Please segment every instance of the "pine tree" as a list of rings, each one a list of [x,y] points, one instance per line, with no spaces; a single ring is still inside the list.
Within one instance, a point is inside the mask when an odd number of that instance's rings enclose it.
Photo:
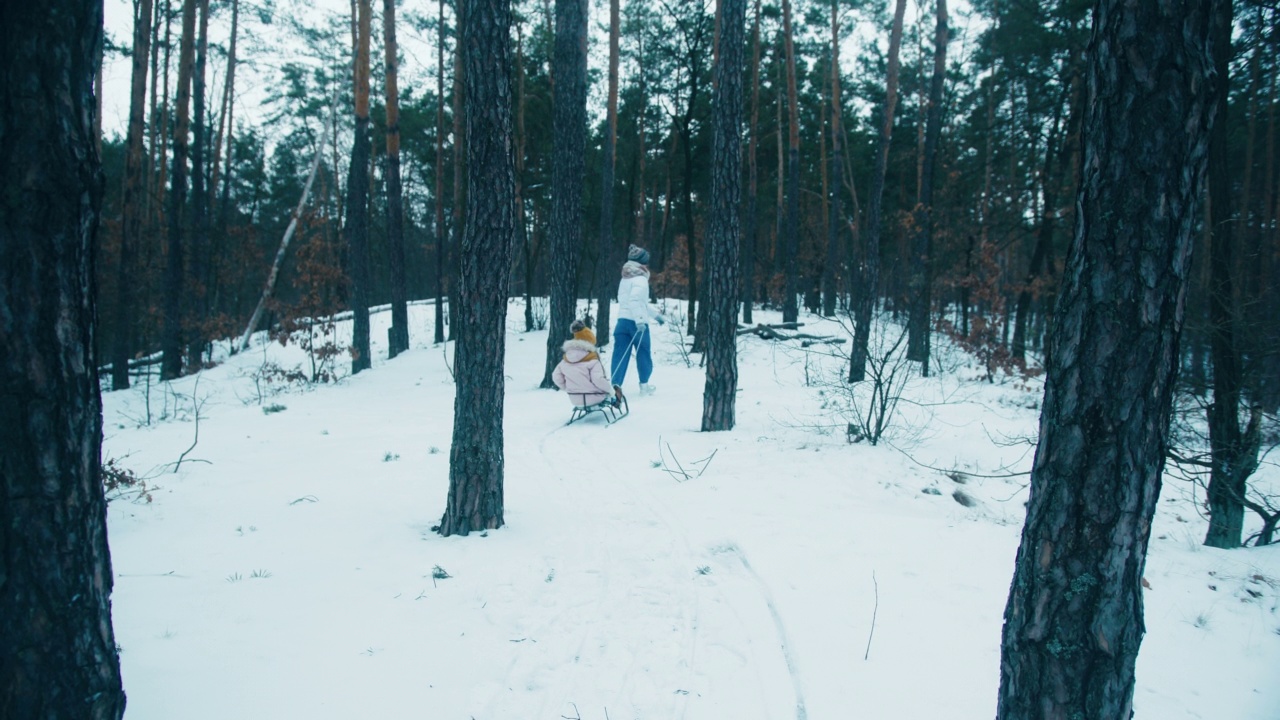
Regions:
[[[1188,272],[1214,119],[1214,45],[1229,15],[1230,0],[1160,4],[1102,0],[1096,5],[1088,68],[1089,108],[1083,124],[1083,179],[1077,195],[1078,214],[1057,310],[1028,509],[1005,613],[997,719],[1008,720],[1052,717],[1127,720],[1132,716],[1135,662],[1143,633],[1141,584],[1152,519],[1160,490]]]
[[[369,0],[357,0],[357,31],[354,81],[355,111],[355,127],[348,181],[346,225],[344,229],[348,255],[348,273],[351,291],[350,303],[353,314],[352,369],[354,374],[371,367],[369,312],[371,284],[368,263],[368,217],[369,167],[371,156],[371,141],[369,129],[370,59],[371,8]]]
[[[128,367],[134,340],[134,323],[133,282],[135,246],[142,241],[146,169],[143,153],[143,143],[147,64],[150,53],[151,25],[153,6],[152,0],[141,0],[135,13],[129,122],[127,133],[126,173],[122,203],[123,218],[118,271],[115,321],[116,335],[112,353],[112,390],[128,389],[130,381]]]
[[[387,237],[391,278],[392,324],[389,340],[389,356],[394,357],[409,348],[405,267],[403,194],[401,175],[399,101],[397,80],[398,66],[395,11],[395,0],[384,0],[383,22],[385,67],[387,181]]]
[[[172,170],[170,176],[166,265],[165,274],[163,313],[161,379],[174,379],[182,375],[182,303],[184,284],[183,243],[188,171],[187,164],[189,151],[190,106],[197,8],[196,0],[183,0],[182,31],[179,54],[178,83],[176,91],[176,120],[173,138]]]
[[[103,192],[95,129],[94,77],[102,41],[102,3],[94,0],[51,0],[42,3],[0,2],[0,146],[6,154],[0,168],[0,265],[5,272],[0,301],[4,351],[0,356],[0,422],[5,438],[0,444],[0,678],[0,714],[7,718],[74,718],[120,720],[126,704],[109,605],[113,577],[106,534],[106,507],[101,476],[102,423],[95,344],[94,258]]]
[[[881,215],[884,188],[898,91],[899,57],[906,0],[897,0],[890,38],[886,84],[886,94],[873,172],[868,211],[868,227],[863,255],[863,266],[855,296],[855,334],[848,377],[850,383],[865,380],[865,374],[871,325],[879,290]]]
[[[735,408],[737,389],[736,322],[739,284],[738,271],[740,237],[741,161],[742,87],[745,49],[744,34],[746,0],[721,0],[713,108],[712,178],[709,229],[707,247],[707,277],[706,322],[700,335],[706,339],[706,372],[702,431],[731,430],[736,422]]]
[[[516,235],[514,204],[514,168],[510,151],[512,146],[510,66],[511,0],[476,0],[467,4],[461,43],[466,89],[467,215],[461,252],[461,269],[457,300],[453,312],[455,325],[461,325],[455,355],[454,429],[450,457],[450,485],[446,510],[437,530],[446,537],[503,526],[504,453],[503,446],[505,327],[509,274]]]
[[[582,241],[582,202],[586,133],[586,44],[588,7],[585,0],[555,0],[555,40],[553,101],[552,202],[549,231],[550,237],[551,285],[546,357],[542,388],[554,387],[551,375],[561,356],[563,342],[571,337],[569,327],[576,313],[578,263]]]

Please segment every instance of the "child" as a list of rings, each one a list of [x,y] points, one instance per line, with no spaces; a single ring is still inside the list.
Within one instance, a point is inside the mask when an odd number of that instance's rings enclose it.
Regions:
[[[596,338],[590,327],[581,320],[575,320],[571,327],[574,338],[563,343],[564,356],[553,372],[552,379],[556,386],[567,393],[574,404],[578,406],[593,405],[610,398],[615,398],[615,390],[609,379],[609,375],[596,352]]]

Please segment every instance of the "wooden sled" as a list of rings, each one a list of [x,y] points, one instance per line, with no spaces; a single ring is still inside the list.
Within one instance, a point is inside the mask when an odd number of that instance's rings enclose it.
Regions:
[[[629,414],[629,407],[626,399],[620,388],[615,387],[615,396],[611,397],[594,404],[574,407],[570,418],[566,425],[570,425],[591,415],[598,413],[604,418],[607,424],[611,425],[625,417]]]

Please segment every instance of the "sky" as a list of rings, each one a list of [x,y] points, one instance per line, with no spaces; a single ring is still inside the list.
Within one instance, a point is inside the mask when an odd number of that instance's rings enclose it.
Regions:
[[[1001,376],[985,383],[977,363],[938,337],[933,377],[907,376],[897,416],[880,445],[848,442],[845,425],[867,398],[837,380],[846,368],[840,347],[740,337],[737,425],[731,432],[699,433],[704,371],[680,352],[683,305],[659,303],[671,322],[654,333],[656,395],[639,397],[634,369],[623,381],[631,414],[611,427],[598,415],[568,426],[569,399],[540,388],[546,334],[524,332],[519,300],[508,313],[505,409],[505,528],[446,539],[431,531],[445,508],[453,410],[452,345],[430,345],[431,304],[410,306],[411,350],[386,360],[387,308],[372,317],[373,369],[324,386],[288,382],[280,371],[311,369],[304,350],[256,336],[247,351],[231,358],[216,344],[217,366],[170,383],[144,382],[104,396],[104,455],[146,479],[146,493],[116,494],[108,506],[109,539],[115,580],[112,607],[130,720],[245,720],[370,718],[795,720],[985,720],[994,716],[1003,614],[1027,499],[1026,478],[1007,475],[1029,467],[1043,389],[1038,379]],[[1135,717],[1156,720],[1274,720],[1280,701],[1280,548],[1207,549],[1195,488],[1168,479],[1158,503],[1144,575],[1145,635],[1137,665]],[[805,315],[805,333],[848,337],[836,322]],[[1258,479],[1280,491],[1280,475],[1271,463]],[[334,336],[345,344],[350,323],[339,322]],[[758,309],[757,322],[777,322],[778,314]],[[873,337],[898,336],[890,324]]]

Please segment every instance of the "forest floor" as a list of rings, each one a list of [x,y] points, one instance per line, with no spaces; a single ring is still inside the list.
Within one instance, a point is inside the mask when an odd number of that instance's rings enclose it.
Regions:
[[[540,389],[546,334],[523,332],[523,305],[512,303],[508,318],[504,528],[445,539],[431,531],[445,509],[453,411],[452,346],[431,346],[431,305],[411,305],[412,350],[386,360],[387,311],[373,315],[374,369],[316,386],[286,376],[295,368],[311,372],[305,350],[256,338],[249,350],[182,380],[104,394],[105,457],[145,479],[146,488],[116,493],[108,509],[115,583],[112,608],[131,720],[421,718],[454,720],[983,719],[994,716],[1002,618],[1027,498],[1026,476],[994,477],[1029,470],[1042,392],[1040,381],[1001,376],[987,383],[973,360],[943,345],[932,378],[906,377],[894,423],[879,445],[848,441],[849,414],[867,403],[841,385],[842,347],[740,337],[737,427],[730,432],[700,433],[704,372],[681,351],[680,305],[666,307],[674,322],[655,330],[656,395],[639,398],[634,363],[625,383],[632,414],[612,427],[595,416],[570,426],[565,395]],[[1135,706],[1138,718],[1275,720],[1280,707],[1280,546],[1222,551],[1200,546],[1206,527],[1191,483],[1168,479],[1159,504],[1145,574],[1146,637],[1138,660]],[[804,333],[842,335],[838,323],[804,316]],[[1280,488],[1280,470],[1267,464],[1262,479]]]

